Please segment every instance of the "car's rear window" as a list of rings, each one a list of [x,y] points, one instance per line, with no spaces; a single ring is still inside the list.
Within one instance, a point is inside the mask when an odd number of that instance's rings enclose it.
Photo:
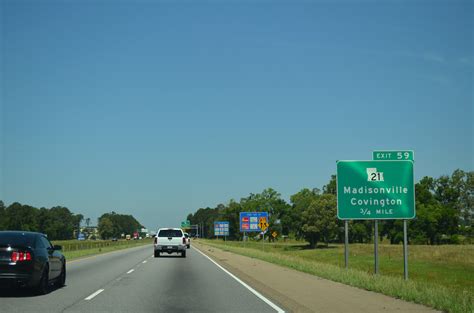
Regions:
[[[164,229],[159,231],[158,237],[182,237],[183,235],[182,231],[180,230],[168,229]]]
[[[0,246],[11,245],[33,246],[34,240],[34,236],[33,234],[23,233],[0,232]]]

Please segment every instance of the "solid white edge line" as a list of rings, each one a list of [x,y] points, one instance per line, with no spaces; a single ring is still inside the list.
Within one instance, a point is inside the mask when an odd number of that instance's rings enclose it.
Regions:
[[[126,273],[129,274],[133,272],[135,270],[133,269],[130,270]]]
[[[209,260],[226,273],[246,288],[256,296],[274,309],[279,313],[285,313],[285,311],[272,302],[264,296],[244,282],[224,268],[216,262],[211,258],[199,250],[199,249],[192,247],[193,249],[197,251]]]
[[[84,299],[84,300],[88,301],[92,299],[99,294],[104,291],[104,289],[100,289],[98,290]]]

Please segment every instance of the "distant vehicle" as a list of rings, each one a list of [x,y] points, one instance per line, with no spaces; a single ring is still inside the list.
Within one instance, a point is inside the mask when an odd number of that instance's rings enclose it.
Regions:
[[[110,240],[114,241],[118,241],[119,240],[115,237],[114,237]]]
[[[128,233],[125,237],[126,240],[130,240],[131,238],[131,237]]]
[[[57,245],[53,246],[44,234],[34,232],[12,231],[0,231],[0,286],[27,287],[33,287],[38,294],[46,294],[49,290],[50,284],[54,283],[57,287],[61,287],[65,285],[66,277],[66,260],[60,251],[62,247]]]
[[[186,239],[186,245],[189,250],[190,247],[190,239],[191,239],[188,233],[185,232],[184,235]]]
[[[172,252],[180,253],[182,257],[186,257],[186,238],[183,232],[180,228],[160,228],[154,240],[154,257],[160,257],[160,253],[165,252],[169,254],[174,253]]]

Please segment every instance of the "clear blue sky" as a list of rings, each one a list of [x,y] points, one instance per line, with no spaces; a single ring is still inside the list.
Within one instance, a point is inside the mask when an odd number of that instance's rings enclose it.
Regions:
[[[148,228],[176,225],[197,208],[215,205],[272,187],[287,198],[304,187],[322,187],[336,171],[336,159],[370,159],[372,149],[411,149],[415,151],[417,177],[451,174],[454,169],[474,170],[473,135],[474,10],[473,1],[317,1],[282,1],[270,5],[270,1],[208,1],[204,2],[100,1],[9,1],[1,0],[1,152],[1,197],[7,204],[16,201],[37,206],[63,205],[94,220],[103,212],[131,213]]]

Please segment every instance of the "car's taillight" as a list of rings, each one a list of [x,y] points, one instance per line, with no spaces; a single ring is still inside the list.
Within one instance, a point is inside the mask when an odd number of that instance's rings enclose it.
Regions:
[[[11,258],[11,262],[32,261],[31,260],[31,253],[29,252],[24,252],[18,251],[20,252],[12,252]]]
[[[186,244],[186,239],[184,236],[182,239],[183,244]]]

